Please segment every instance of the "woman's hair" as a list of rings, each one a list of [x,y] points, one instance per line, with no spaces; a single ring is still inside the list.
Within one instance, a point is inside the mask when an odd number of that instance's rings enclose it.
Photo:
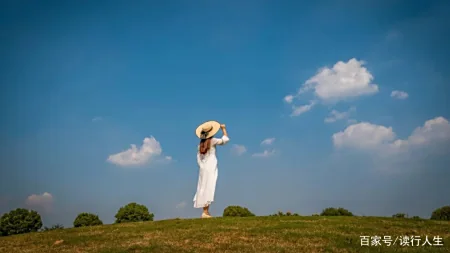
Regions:
[[[200,140],[199,151],[201,155],[202,155],[206,154],[209,150],[211,146],[211,141],[212,137],[207,139],[202,139]]]

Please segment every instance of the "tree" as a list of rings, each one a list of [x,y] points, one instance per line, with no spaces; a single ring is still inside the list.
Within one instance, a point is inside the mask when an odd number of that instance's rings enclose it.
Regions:
[[[103,225],[103,223],[99,218],[99,216],[91,213],[87,213],[86,212],[78,214],[73,223],[74,227],[81,227],[92,226]]]
[[[278,211],[277,213],[269,215],[270,216],[301,216],[297,213],[292,213],[289,211],[288,211],[285,213],[281,212],[283,211]]]
[[[21,208],[16,208],[18,209],[13,210],[8,213],[5,213],[0,219],[0,234],[3,236],[33,232],[37,232],[42,226],[42,222],[41,217],[37,212],[33,210],[29,210]]]
[[[147,207],[143,205],[139,204],[133,202],[128,204],[127,205],[120,208],[115,216],[116,220],[115,222],[118,223],[132,222],[147,221],[153,221],[154,215],[153,213],[150,213]]]
[[[251,211],[244,207],[238,206],[229,206],[224,209],[223,214],[224,217],[246,217],[255,216]]]
[[[341,207],[337,208],[336,208],[331,207],[324,209],[320,215],[323,216],[353,216],[353,214],[349,211],[348,210]]]
[[[394,218],[405,218],[408,216],[404,213],[397,213],[391,216]]]
[[[446,221],[450,220],[450,206],[444,206],[440,208],[439,208],[432,212],[431,218],[429,219],[436,220],[446,220]]]

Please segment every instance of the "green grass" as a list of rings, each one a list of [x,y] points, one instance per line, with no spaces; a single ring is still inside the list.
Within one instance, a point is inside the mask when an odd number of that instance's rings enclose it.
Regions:
[[[310,252],[426,252],[434,253],[443,252],[450,252],[450,223],[442,221],[384,218],[376,217],[292,217],[285,217],[215,218],[211,219],[180,219],[151,222],[121,224],[48,231],[4,237],[0,237],[0,252],[16,253],[25,252],[43,252],[48,253],[55,252],[108,252],[112,253],[131,252],[248,252],[268,253],[281,252],[293,252],[297,253]],[[441,236],[444,246],[400,246],[398,242],[393,246],[361,246],[360,236],[377,236],[390,236],[394,239],[399,236],[421,236],[421,245],[427,234],[431,243],[434,236]],[[53,245],[57,240],[64,240],[59,245]]]

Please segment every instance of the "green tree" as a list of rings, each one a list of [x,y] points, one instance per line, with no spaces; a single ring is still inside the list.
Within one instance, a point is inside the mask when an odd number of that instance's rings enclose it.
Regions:
[[[99,216],[91,213],[87,213],[86,212],[78,214],[73,223],[74,227],[81,227],[92,226],[103,225],[103,223],[99,218]]]
[[[229,206],[224,209],[223,214],[224,217],[246,217],[255,216],[250,210],[244,207],[238,206]]]
[[[341,207],[337,208],[336,208],[331,207],[324,209],[320,215],[323,216],[353,216],[353,214],[349,211],[348,210]]]
[[[405,218],[408,216],[404,213],[397,213],[391,216],[394,218]]]
[[[150,213],[147,207],[143,205],[139,204],[133,202],[128,204],[127,205],[120,208],[115,216],[116,220],[115,222],[118,223],[132,222],[147,221],[153,221],[154,215],[153,213]]]
[[[432,212],[431,218],[429,219],[436,220],[446,220],[446,221],[450,220],[450,206],[444,206],[440,208],[439,208]]]
[[[0,218],[0,235],[4,236],[34,232],[38,231],[42,226],[42,222],[41,217],[37,212],[33,210],[29,210],[21,208],[16,208],[18,209],[13,210],[8,213],[3,214]]]

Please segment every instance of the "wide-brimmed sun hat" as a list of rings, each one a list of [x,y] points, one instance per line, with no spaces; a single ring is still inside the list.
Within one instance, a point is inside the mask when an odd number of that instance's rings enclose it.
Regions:
[[[203,139],[207,139],[213,136],[219,131],[220,127],[220,123],[216,121],[208,121],[203,123],[196,128],[196,134],[198,138]]]

